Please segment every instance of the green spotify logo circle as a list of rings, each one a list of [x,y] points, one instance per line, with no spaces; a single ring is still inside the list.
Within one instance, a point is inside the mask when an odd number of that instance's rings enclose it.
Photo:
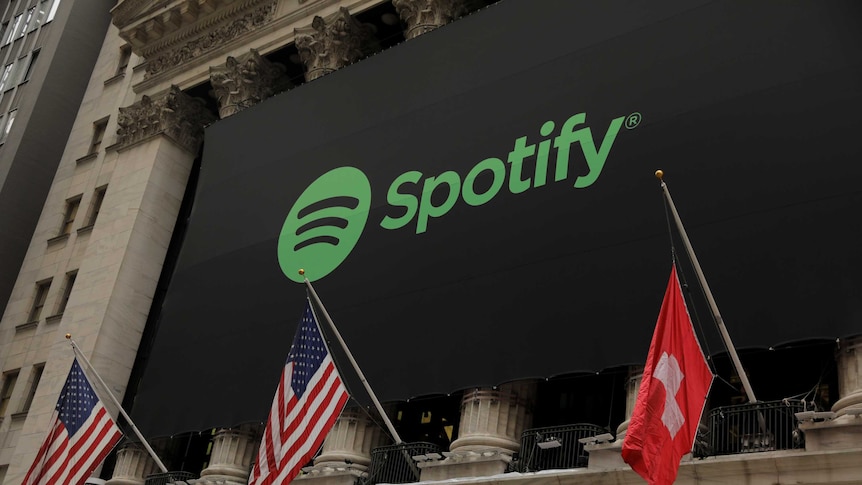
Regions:
[[[364,173],[353,167],[339,167],[324,174],[307,187],[294,204],[284,222],[278,241],[278,260],[283,273],[294,282],[303,282],[306,276],[311,282],[325,277],[345,260],[360,238],[367,221],[371,200],[371,186]],[[304,276],[297,273],[300,268],[305,270]]]

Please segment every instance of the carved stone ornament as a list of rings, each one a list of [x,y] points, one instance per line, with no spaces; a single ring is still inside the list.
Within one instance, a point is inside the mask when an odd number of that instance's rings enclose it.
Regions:
[[[238,18],[232,19],[227,23],[187,42],[181,46],[147,59],[145,79],[148,79],[170,68],[181,64],[217,48],[238,37],[255,30],[269,22],[275,13],[276,1],[260,6]]]
[[[306,68],[305,79],[309,81],[330,73],[362,58],[373,50],[373,30],[371,26],[362,23],[353,18],[345,7],[341,7],[339,11],[325,19],[319,16],[315,16],[310,27],[295,29],[295,44]]]
[[[402,20],[407,26],[404,35],[405,39],[409,40],[446,24],[466,13],[466,0],[392,0],[393,5]]]
[[[256,50],[252,49],[247,53],[237,58],[229,56],[224,65],[209,68],[210,80],[213,87],[213,93],[219,104],[219,116],[223,119],[290,87],[291,83],[286,75],[286,69],[283,65],[273,63],[263,58]]]
[[[126,147],[150,137],[161,134],[165,134],[191,152],[196,153],[203,138],[204,127],[216,119],[215,115],[207,110],[202,100],[192,98],[184,93],[176,86],[171,86],[170,90],[161,97],[154,99],[144,95],[140,101],[130,106],[119,109],[117,136],[120,148]]]

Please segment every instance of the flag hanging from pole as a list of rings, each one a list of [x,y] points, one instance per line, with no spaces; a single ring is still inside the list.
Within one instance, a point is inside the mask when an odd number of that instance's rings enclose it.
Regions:
[[[649,350],[635,406],[623,444],[622,459],[651,485],[670,485],[675,481],[682,456],[691,451],[705,403],[713,377],[692,327],[674,265]]]
[[[349,396],[328,351],[311,308],[311,304],[308,300],[282,373],[253,469],[249,479],[249,485],[287,484],[298,475],[301,468],[311,459],[342,410]]]
[[[75,358],[51,419],[48,435],[21,485],[81,485],[100,464],[121,438],[122,434],[114,421],[100,401],[83,372]]]

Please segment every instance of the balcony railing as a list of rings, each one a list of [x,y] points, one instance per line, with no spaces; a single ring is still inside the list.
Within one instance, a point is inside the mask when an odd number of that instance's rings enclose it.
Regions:
[[[529,429],[523,432],[521,440],[521,447],[517,464],[513,468],[518,471],[525,472],[553,469],[562,469],[582,467],[587,466],[588,453],[584,451],[584,445],[578,440],[607,433],[607,429],[596,425],[583,423],[570,425]]]
[[[414,482],[419,481],[419,470],[413,457],[430,453],[440,453],[440,447],[434,444],[423,442],[415,442],[374,448],[371,452],[371,463],[369,468],[368,477],[364,482],[365,485],[374,485],[378,483],[396,484]]]
[[[720,407],[712,410],[709,416],[707,433],[704,438],[709,447],[703,451],[702,456],[746,453],[804,448],[804,437],[798,426],[795,413],[804,411],[803,401],[786,399],[779,401],[772,401]]]
[[[146,477],[145,481],[145,485],[164,485],[173,484],[179,481],[184,483],[188,480],[197,479],[198,475],[190,472],[182,471],[172,471],[172,472],[152,474]]]

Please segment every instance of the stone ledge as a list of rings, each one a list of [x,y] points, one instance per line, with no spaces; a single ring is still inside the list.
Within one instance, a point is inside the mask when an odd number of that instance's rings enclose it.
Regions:
[[[98,152],[93,152],[76,159],[76,164],[80,164],[88,161],[93,160],[98,157]]]
[[[31,321],[21,324],[20,324],[15,327],[15,331],[18,332],[26,330],[35,328],[37,327],[39,322],[38,320],[33,320],[35,321]]]
[[[114,83],[124,78],[125,76],[125,72],[121,72],[104,81],[104,85],[106,86]]]
[[[52,245],[68,239],[70,235],[71,234],[67,233],[65,234],[59,235],[48,239],[47,242],[48,245]]]
[[[45,322],[46,320],[46,324],[53,324],[59,322],[62,318],[63,314],[62,312],[57,314],[46,317]]]
[[[91,223],[78,229],[77,232],[79,234],[88,233],[86,232],[91,232],[94,226],[94,223]]]

